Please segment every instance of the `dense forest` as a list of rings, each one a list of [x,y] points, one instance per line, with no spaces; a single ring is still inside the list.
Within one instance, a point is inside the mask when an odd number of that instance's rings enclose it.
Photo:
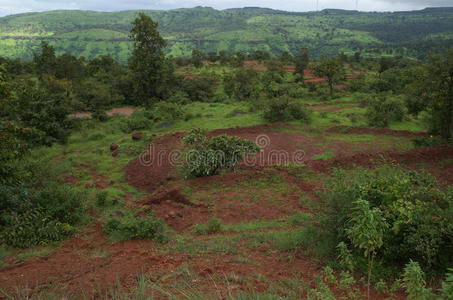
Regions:
[[[326,55],[333,56],[340,51],[350,55],[358,51],[367,56],[392,55],[403,55],[416,58],[426,58],[430,55],[445,51],[453,45],[453,10],[449,8],[432,8],[419,11],[387,13],[380,13],[334,10],[325,10],[318,12],[296,13],[260,8],[252,8],[217,10],[205,7],[163,11],[144,11],[159,23],[159,29],[168,43],[165,52],[173,56],[189,56],[193,49],[200,49],[206,52],[251,52],[257,50],[267,51],[274,55],[288,52],[294,55],[302,46],[312,49],[312,56],[316,58]],[[52,11],[50,12],[21,14],[0,18],[0,55],[11,58],[31,59],[33,52],[37,50],[42,40],[50,42],[55,48],[58,54],[69,53],[76,56],[83,56],[90,59],[102,55],[108,55],[116,60],[125,62],[132,49],[132,43],[129,36],[132,21],[139,11],[108,12],[78,11]]]
[[[12,35],[20,26],[22,37],[39,32],[50,40],[23,41],[37,44],[28,59],[0,57],[0,299],[214,299],[243,300],[276,299],[452,299],[453,291],[453,130],[453,53],[448,38],[430,44],[441,45],[432,56],[429,49],[404,47],[407,55],[396,55],[399,45],[418,45],[426,35],[441,36],[449,30],[449,10],[372,14],[338,11],[298,14],[259,9],[215,11],[205,8],[160,12],[156,20],[143,13],[52,12],[6,17],[0,21]],[[220,14],[216,24],[223,24],[232,32],[251,22],[273,22],[277,19],[315,21],[330,26],[339,22],[373,41],[385,41],[393,55],[367,47],[342,51],[327,47],[321,58],[317,49],[301,43],[280,52],[278,39],[268,43],[278,48],[217,49],[189,46],[183,56],[168,55],[174,41],[166,36],[171,30],[190,34],[212,22],[211,14]],[[76,27],[96,40],[96,33],[123,32],[128,41],[113,35],[106,45],[129,43],[122,61],[117,52],[88,55],[66,49],[53,37]],[[170,20],[189,15],[194,22],[184,26]],[[94,17],[110,29],[93,28]],[[436,19],[432,28],[420,24],[430,18]],[[331,36],[347,29],[327,30]],[[385,17],[394,21],[379,24]],[[74,34],[71,42],[79,43]],[[235,24],[228,18],[239,18]]]

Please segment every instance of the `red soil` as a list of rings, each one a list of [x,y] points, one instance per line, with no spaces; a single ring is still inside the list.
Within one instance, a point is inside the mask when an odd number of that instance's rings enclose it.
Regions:
[[[164,288],[171,289],[172,283],[185,281],[180,269],[190,263],[191,281],[197,291],[216,291],[221,299],[240,290],[248,290],[251,284],[257,292],[267,290],[268,280],[273,281],[292,279],[309,282],[320,272],[321,266],[299,252],[294,255],[289,253],[272,251],[272,246],[267,244],[251,249],[244,246],[245,241],[240,241],[236,248],[238,254],[194,253],[186,251],[163,251],[150,241],[109,242],[102,231],[101,224],[96,222],[87,227],[85,231],[62,243],[50,257],[28,259],[23,264],[19,261],[0,271],[0,287],[10,292],[27,290],[35,293],[49,286],[60,286],[78,295],[91,295],[95,298],[103,298],[117,281],[126,289],[136,287],[138,274],[145,274]],[[259,141],[267,146],[258,156],[255,165],[241,164],[241,172],[188,180],[183,180],[176,167],[168,158],[171,150],[182,148],[180,141],[183,134],[179,133],[164,136],[155,140],[152,149],[140,159],[135,159],[125,169],[129,183],[149,193],[148,197],[140,204],[153,210],[177,231],[187,231],[196,223],[202,223],[215,214],[226,223],[258,219],[274,219],[306,209],[299,202],[300,193],[314,194],[321,187],[301,180],[288,174],[285,168],[265,168],[274,163],[271,154],[273,150],[284,150],[288,153],[301,149],[305,151],[304,160],[326,150],[316,144],[320,141],[300,134],[274,131],[280,124],[215,130],[210,135],[225,133],[254,140],[260,135]],[[453,163],[439,166],[438,161],[453,159],[453,147],[439,147],[415,150],[404,153],[391,152],[355,153],[342,143],[329,145],[337,150],[338,156],[332,159],[305,161],[309,169],[328,173],[332,167],[351,168],[354,164],[370,168],[374,161],[385,157],[397,163],[415,167],[420,163],[426,162],[433,166],[434,174],[448,182],[452,182]],[[221,189],[222,186],[235,187],[252,178],[283,176],[292,189],[283,189],[282,194],[278,195],[265,189],[247,186],[236,189]],[[354,133],[367,133],[409,137],[419,134],[399,131],[366,129],[357,127],[334,127],[331,132],[347,130]],[[208,197],[193,203],[183,193],[184,188],[190,187],[199,196],[216,184],[219,188]],[[105,185],[105,179],[88,169],[95,182]],[[162,153],[160,160],[150,164],[151,153]],[[385,295],[373,292],[372,299],[384,299]],[[190,237],[196,242],[210,239],[210,237]],[[257,194],[259,201],[253,201],[246,192]],[[155,299],[167,299],[164,295],[157,294]]]

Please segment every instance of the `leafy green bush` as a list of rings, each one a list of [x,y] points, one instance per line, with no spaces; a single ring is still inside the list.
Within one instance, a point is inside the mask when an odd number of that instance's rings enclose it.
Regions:
[[[181,106],[178,104],[161,101],[161,102],[156,103],[154,107],[154,115],[161,120],[170,121],[181,120],[185,118],[185,113]]]
[[[364,244],[355,242],[351,234],[353,230],[366,236],[365,232],[370,232],[371,223],[365,222],[361,228],[355,227],[358,223],[354,221],[355,212],[360,208],[361,203],[367,203],[368,209],[378,216],[384,225],[380,226],[382,235],[382,246],[380,240],[376,243],[379,247],[372,249],[377,259],[389,265],[401,265],[407,263],[409,258],[419,261],[427,268],[431,270],[442,270],[453,262],[453,244],[451,238],[453,234],[453,191],[442,189],[432,177],[412,171],[386,166],[382,166],[372,170],[358,169],[352,174],[341,171],[337,171],[327,185],[327,189],[321,196],[325,203],[322,220],[323,228],[327,229],[334,234],[337,245],[340,241],[353,246],[354,253],[358,255],[361,244],[368,245],[371,238]]]
[[[28,247],[39,244],[44,244],[61,240],[74,233],[75,231],[74,225],[77,225],[82,220],[84,211],[83,201],[86,194],[68,186],[57,183],[46,182],[43,187],[36,189],[32,189],[27,186],[23,185],[16,187],[9,187],[5,185],[0,185],[0,200],[5,199],[0,207],[0,224],[2,229],[0,231],[0,241],[5,244],[17,247]]]
[[[366,116],[368,120],[368,125],[375,127],[387,127],[391,121],[402,121],[406,113],[406,108],[404,103],[401,99],[392,97],[382,96],[378,97],[374,97],[369,100],[369,105],[366,112]]]
[[[191,103],[189,96],[186,92],[182,91],[176,91],[169,97],[168,102],[184,105],[182,104],[188,104],[190,101]]]
[[[311,123],[311,111],[301,104],[296,103],[291,101],[286,98],[276,98],[269,101],[264,109],[263,115],[264,119],[270,122],[282,122],[296,120],[302,121],[304,123]]]
[[[431,290],[426,287],[425,275],[418,263],[411,260],[409,263],[407,263],[403,271],[402,278],[402,286],[405,290],[408,296],[408,299],[413,300],[432,299],[434,295]]]
[[[196,224],[194,228],[194,233],[197,234],[201,235],[206,234],[213,234],[221,232],[223,230],[222,227],[221,220],[220,220],[216,218],[212,218],[205,224]]]
[[[71,225],[67,223],[63,223],[57,220],[47,213],[45,210],[37,208],[19,214],[14,212],[3,214],[0,220],[1,223],[5,224],[1,231],[1,243],[12,246],[21,248],[25,248],[41,244],[45,244],[61,240],[71,235],[75,232],[75,228]]]
[[[105,111],[100,110],[96,110],[96,111],[92,113],[92,118],[98,120],[102,122],[105,122],[109,120],[109,116],[105,113]]]
[[[204,73],[206,74],[197,75],[193,77],[189,77],[185,78],[182,82],[182,88],[184,92],[188,95],[191,101],[208,102],[212,101],[215,94],[216,88],[218,84],[219,79],[216,75],[208,73]]]
[[[167,229],[164,223],[161,219],[156,218],[152,213],[145,216],[136,216],[134,212],[127,212],[121,217],[118,216],[107,219],[103,227],[104,232],[110,235],[111,238],[115,240],[147,239],[151,239],[160,242],[168,242]]]
[[[182,140],[186,146],[191,146],[192,148],[186,152],[186,160],[183,168],[184,172],[187,177],[198,177],[215,175],[222,169],[234,168],[237,164],[241,162],[245,154],[254,154],[260,151],[260,148],[253,142],[249,140],[237,137],[229,136],[225,134],[209,138],[206,135],[201,129],[194,129]]]
[[[123,120],[120,124],[121,130],[126,133],[130,133],[134,131],[142,130],[151,129],[153,125],[153,121],[142,115],[137,114],[133,114],[133,115]]]

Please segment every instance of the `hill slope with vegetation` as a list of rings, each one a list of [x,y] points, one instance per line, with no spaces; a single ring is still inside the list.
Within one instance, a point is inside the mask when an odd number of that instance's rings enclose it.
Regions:
[[[195,47],[209,53],[223,50],[229,52],[248,52],[258,50],[268,51],[272,54],[279,54],[286,51],[294,53],[301,47],[311,48],[313,56],[334,55],[341,51],[349,54],[360,52],[370,56],[382,55],[405,55],[420,58],[424,58],[433,53],[442,52],[453,45],[453,8],[432,8],[419,11],[387,13],[365,12],[338,10],[325,10],[318,12],[297,13],[261,8],[250,8],[219,10],[204,7],[197,7],[192,9],[150,10],[143,11],[159,23],[159,30],[168,42],[167,53],[174,56],[188,56]],[[59,54],[65,53],[92,58],[101,55],[109,55],[119,61],[126,61],[132,47],[129,35],[132,20],[137,16],[138,10],[116,12],[72,11],[56,11],[20,14],[0,18],[0,56],[30,59],[42,40],[50,41]]]

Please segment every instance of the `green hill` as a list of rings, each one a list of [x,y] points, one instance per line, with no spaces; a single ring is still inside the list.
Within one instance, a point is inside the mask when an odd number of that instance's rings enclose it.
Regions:
[[[307,47],[311,49],[314,56],[332,55],[341,51],[348,53],[359,51],[367,55],[385,54],[392,55],[405,55],[422,58],[427,55],[445,50],[453,45],[453,8],[432,8],[418,11],[387,13],[363,12],[339,10],[326,10],[318,12],[301,13],[287,12],[262,8],[250,8],[219,10],[203,7],[197,7],[192,9],[158,10],[149,10],[143,11],[159,22],[159,27],[163,35],[169,42],[168,53],[174,56],[189,55],[192,49],[200,48],[207,52],[224,50],[247,52],[257,50],[265,50],[275,54],[285,51],[294,52],[301,47]],[[19,14],[0,18],[0,56],[29,59],[42,40],[50,41],[58,53],[69,52],[75,55],[91,58],[100,55],[109,55],[121,61],[126,61],[132,44],[128,37],[131,22],[139,11],[104,12],[84,11],[51,11],[49,12]]]

